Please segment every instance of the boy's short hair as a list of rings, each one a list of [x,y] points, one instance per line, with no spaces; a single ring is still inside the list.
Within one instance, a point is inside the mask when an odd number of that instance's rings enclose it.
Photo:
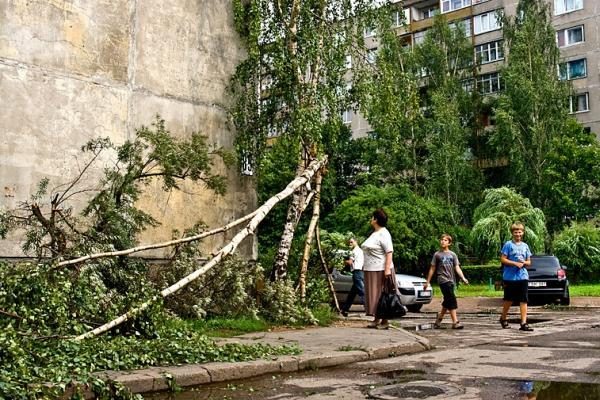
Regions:
[[[447,234],[442,234],[440,238],[440,240],[445,238],[446,239],[448,240],[450,244],[453,242],[453,239],[451,235]]]
[[[524,225],[520,222],[516,222],[512,224],[510,228],[511,233],[515,231],[516,230],[523,230],[523,232],[525,228]]]

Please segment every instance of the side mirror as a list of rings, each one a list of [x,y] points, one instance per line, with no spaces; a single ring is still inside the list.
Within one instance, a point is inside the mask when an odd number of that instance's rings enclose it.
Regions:
[[[562,265],[561,267],[563,270],[567,270],[568,268],[566,266]]]

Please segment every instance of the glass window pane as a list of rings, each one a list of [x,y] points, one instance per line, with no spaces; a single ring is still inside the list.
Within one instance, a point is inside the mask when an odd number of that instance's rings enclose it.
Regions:
[[[569,63],[569,78],[572,79],[583,77],[586,75],[586,70],[585,59],[580,59],[582,60],[578,60],[570,62]]]
[[[564,47],[565,45],[565,30],[561,30],[557,32],[557,43],[558,47]]]
[[[583,31],[582,27],[576,27],[578,28],[571,29],[567,31],[568,35],[568,44],[572,44],[582,42],[583,40]]]

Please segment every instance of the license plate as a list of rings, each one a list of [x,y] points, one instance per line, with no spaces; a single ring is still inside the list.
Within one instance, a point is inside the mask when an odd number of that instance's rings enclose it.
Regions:
[[[431,290],[423,290],[419,292],[419,297],[430,297],[431,295]]]
[[[531,287],[546,287],[547,283],[545,282],[528,282],[528,286]]]

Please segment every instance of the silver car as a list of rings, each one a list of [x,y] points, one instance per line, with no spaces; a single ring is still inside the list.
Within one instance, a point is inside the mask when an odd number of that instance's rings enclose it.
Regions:
[[[420,277],[403,274],[396,274],[402,304],[406,306],[409,311],[414,312],[419,312],[423,305],[431,302],[433,297],[433,290],[431,286],[426,290],[424,289],[425,279]],[[352,275],[344,274],[333,268],[332,275],[333,283],[337,298],[340,305],[344,304],[352,286]],[[357,295],[354,300],[353,304],[360,304],[360,299]]]

